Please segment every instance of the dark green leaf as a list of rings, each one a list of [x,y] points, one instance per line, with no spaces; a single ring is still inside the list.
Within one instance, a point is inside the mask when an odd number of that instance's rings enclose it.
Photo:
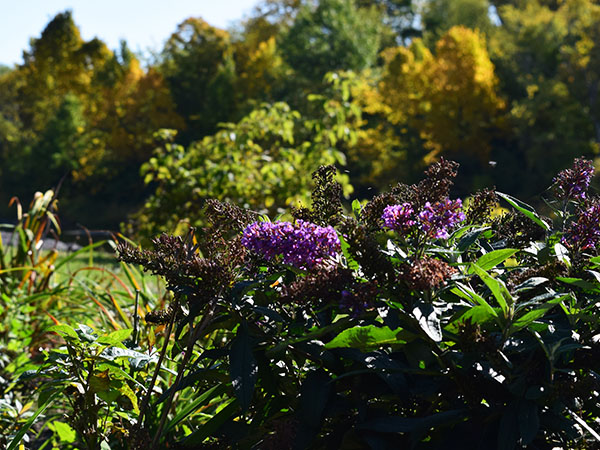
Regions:
[[[507,407],[501,417],[498,433],[498,450],[512,450],[516,447],[519,436],[519,426],[515,409],[512,407]]]
[[[538,413],[538,407],[536,403],[531,401],[522,401],[519,407],[518,417],[519,430],[523,446],[531,443],[535,438],[537,436],[540,424]]]
[[[478,228],[470,231],[465,234],[459,241],[457,245],[457,248],[461,253],[468,249],[472,244],[476,242],[479,237],[485,230],[489,229],[489,226],[484,228]]]
[[[555,306],[564,300],[570,297],[570,293],[557,298],[552,299],[530,311],[525,314],[513,322],[510,329],[511,333],[512,333],[526,327],[533,322],[538,319],[542,317]]]
[[[362,424],[358,425],[359,429],[379,432],[382,433],[406,433],[421,432],[444,424],[451,423],[461,418],[465,412],[464,410],[451,410],[424,417],[405,417],[389,416],[370,420]]]
[[[587,281],[580,278],[568,277],[556,277],[556,280],[561,281],[561,282],[575,286],[585,290],[600,291],[600,284]]]
[[[549,231],[550,229],[549,225],[541,219],[534,209],[534,208],[527,204],[509,195],[500,192],[496,192],[496,194],[508,202],[512,206],[527,217],[544,229],[544,230]]]
[[[168,431],[177,425],[177,424],[191,415],[198,409],[213,399],[218,397],[225,393],[226,389],[227,389],[225,384],[218,384],[203,393],[188,404],[182,405],[183,407],[168,424],[165,430]]]
[[[313,431],[318,430],[324,417],[325,408],[328,402],[331,389],[331,381],[327,373],[321,369],[310,373],[303,382],[300,391],[300,407],[299,416],[301,421],[309,427]]]
[[[243,411],[246,411],[250,405],[258,372],[258,367],[252,351],[252,346],[247,327],[242,325],[238,329],[236,337],[233,341],[230,352],[230,376],[233,388],[237,398]]]
[[[224,404],[225,406],[216,414],[203,424],[185,439],[183,443],[186,446],[192,446],[201,444],[207,437],[213,436],[216,431],[227,421],[236,417],[239,406],[236,399],[231,399],[229,402]]]

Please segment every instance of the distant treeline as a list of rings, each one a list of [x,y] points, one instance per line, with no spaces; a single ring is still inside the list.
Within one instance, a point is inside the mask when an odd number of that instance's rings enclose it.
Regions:
[[[307,201],[311,186],[310,174],[321,164],[337,164],[345,194],[366,198],[396,182],[414,182],[428,164],[442,156],[462,163],[456,195],[491,185],[525,199],[543,191],[555,173],[578,156],[595,157],[600,141],[600,3],[595,0],[263,0],[246,19],[229,31],[216,28],[197,17],[182,21],[157,55],[134,55],[125,42],[114,52],[98,39],[84,41],[69,11],[57,15],[23,53],[23,64],[0,68],[0,217],[9,217],[8,200],[16,194],[26,203],[35,191],[60,186],[60,215],[67,224],[81,223],[92,228],[124,227],[147,235],[185,223],[201,223],[201,208],[208,197],[234,201],[258,211],[276,214],[282,207]]]

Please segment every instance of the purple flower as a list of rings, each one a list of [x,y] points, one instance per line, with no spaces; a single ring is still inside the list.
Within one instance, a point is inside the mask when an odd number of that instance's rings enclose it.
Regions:
[[[586,192],[589,186],[592,177],[594,173],[594,166],[592,161],[581,158],[576,158],[572,168],[561,171],[553,180],[555,197],[559,199],[569,199],[582,200],[586,198]]]
[[[465,220],[465,214],[461,211],[462,205],[461,199],[451,200],[447,198],[442,202],[437,202],[432,205],[428,202],[425,203],[424,208],[418,215],[419,223],[419,227],[431,237],[445,239],[449,237],[448,229],[451,229],[459,223]]]
[[[595,249],[600,240],[600,203],[594,203],[588,208],[580,213],[577,221],[571,224],[566,236],[565,242],[571,247],[575,247],[581,250],[591,249]]]
[[[243,233],[241,241],[245,247],[258,253],[269,259],[281,254],[285,263],[300,268],[311,268],[317,265],[325,258],[336,255],[342,249],[336,232],[331,226],[323,227],[297,219],[296,223],[284,222],[255,222],[247,226]]]
[[[443,201],[434,203],[426,202],[423,210],[415,216],[413,206],[409,203],[404,203],[400,205],[390,205],[385,208],[382,217],[385,227],[400,232],[407,233],[416,225],[430,237],[435,238],[448,238],[449,234],[448,230],[465,220],[465,214],[461,211],[462,205],[461,199],[451,200],[447,198]]]
[[[385,227],[395,231],[404,232],[408,230],[417,223],[413,219],[414,211],[410,203],[404,203],[400,205],[390,205],[385,208],[382,217]]]

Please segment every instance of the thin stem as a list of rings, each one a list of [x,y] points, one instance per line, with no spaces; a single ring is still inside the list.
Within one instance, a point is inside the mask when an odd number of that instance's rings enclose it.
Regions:
[[[156,449],[159,441],[173,400],[183,376],[186,367],[193,352],[193,348],[195,343],[210,322],[214,311],[214,305],[211,305],[200,323],[190,331],[186,348],[180,369],[178,371],[177,376],[171,388],[171,392],[163,407],[162,413],[159,425],[152,442],[150,450]]]
[[[162,363],[165,357],[171,333],[177,312],[179,309],[179,296],[176,296],[175,301],[165,334],[165,340],[152,378],[142,402],[140,409],[140,413],[137,425],[138,430],[141,426],[144,419],[146,410],[148,406],[158,374],[162,366]]]
[[[139,319],[138,308],[139,304],[139,300],[140,290],[136,289],[135,303],[134,308],[134,313],[133,334],[133,345],[135,349],[137,346],[138,333]]]

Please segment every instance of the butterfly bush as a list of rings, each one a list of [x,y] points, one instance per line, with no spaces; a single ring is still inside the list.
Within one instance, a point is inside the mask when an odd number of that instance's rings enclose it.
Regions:
[[[592,161],[581,158],[577,158],[574,162],[572,168],[561,171],[553,180],[555,196],[559,199],[565,199],[584,200],[594,172],[594,166]]]
[[[282,255],[284,263],[300,268],[309,269],[321,263],[324,259],[337,255],[341,248],[340,242],[336,232],[331,226],[323,227],[298,219],[295,223],[285,222],[255,222],[247,226],[243,232],[241,242],[247,248],[269,259]]]
[[[384,210],[382,217],[385,227],[395,231],[406,233],[415,226],[432,238],[440,238],[444,239],[449,237],[449,230],[466,219],[462,209],[462,203],[461,199],[451,200],[447,197],[445,200],[431,204],[430,202],[426,202],[422,210],[415,217],[413,207],[408,203],[387,206]]]

